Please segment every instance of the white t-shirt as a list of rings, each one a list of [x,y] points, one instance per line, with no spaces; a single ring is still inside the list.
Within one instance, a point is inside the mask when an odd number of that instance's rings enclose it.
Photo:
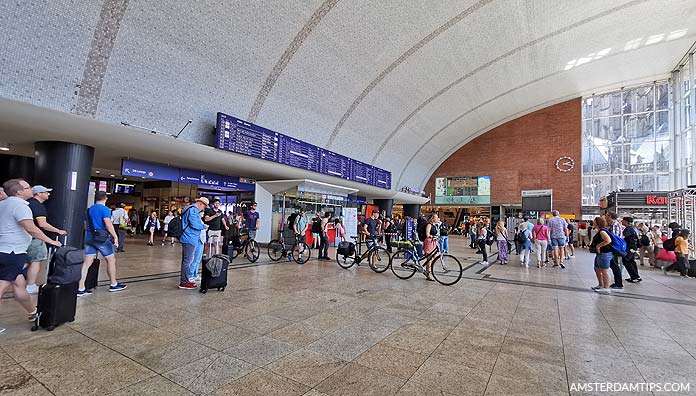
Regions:
[[[121,208],[116,208],[112,213],[111,220],[114,225],[118,225],[122,223],[122,219],[123,221],[124,225],[127,220],[127,215],[125,209]]]
[[[506,238],[503,232],[498,231],[496,232],[497,234],[497,240],[499,241],[506,240]]]
[[[163,221],[164,225],[164,230],[165,232],[168,231],[168,225],[170,221],[174,218],[174,216],[166,215]]]
[[[22,254],[26,252],[32,239],[31,235],[19,224],[20,221],[27,220],[33,220],[32,212],[27,201],[17,197],[9,197],[0,202],[0,252],[5,253],[9,253]]]

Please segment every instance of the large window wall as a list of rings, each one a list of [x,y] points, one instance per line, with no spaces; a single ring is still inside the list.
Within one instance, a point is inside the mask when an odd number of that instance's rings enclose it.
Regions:
[[[583,156],[582,160],[583,182],[583,205],[597,205],[600,199],[612,191],[619,189],[632,189],[636,191],[667,190],[672,188],[673,184],[671,173],[673,150],[671,143],[670,114],[670,85],[666,80],[633,87],[583,98]]]
[[[694,132],[696,121],[694,105],[696,98],[696,90],[694,64],[694,54],[690,53],[682,59],[682,64],[672,72],[672,77],[670,81],[672,93],[672,104],[673,112],[671,120],[674,127],[674,148],[676,156],[674,171],[674,181],[677,188],[685,187],[694,184],[694,176],[695,170],[694,153],[695,149]]]

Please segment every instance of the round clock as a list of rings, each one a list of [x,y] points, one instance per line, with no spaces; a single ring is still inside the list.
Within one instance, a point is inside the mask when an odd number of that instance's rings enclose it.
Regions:
[[[564,173],[569,172],[575,167],[575,162],[571,157],[565,156],[561,156],[561,157],[557,159],[555,165],[557,170]]]

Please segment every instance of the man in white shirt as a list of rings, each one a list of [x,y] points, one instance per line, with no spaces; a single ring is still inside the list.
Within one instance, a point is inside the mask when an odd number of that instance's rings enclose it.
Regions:
[[[59,242],[51,239],[42,232],[36,225],[27,200],[33,196],[31,188],[24,179],[13,179],[3,183],[3,188],[8,197],[0,202],[0,297],[11,287],[16,301],[22,305],[29,314],[31,320],[36,313],[35,306],[26,290],[26,283],[23,272],[28,262],[27,251],[33,237],[41,240],[51,245],[58,247],[63,245]],[[1,327],[0,333],[5,330]]]
[[[119,252],[124,252],[123,248],[126,235],[125,229],[121,228],[121,224],[127,225],[128,218],[127,214],[125,210],[125,203],[121,203],[119,208],[115,209],[112,213],[111,221],[113,225],[116,230],[118,236],[119,244],[116,251]]]

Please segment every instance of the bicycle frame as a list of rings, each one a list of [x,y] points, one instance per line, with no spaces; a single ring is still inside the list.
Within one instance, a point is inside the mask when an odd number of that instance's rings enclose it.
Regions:
[[[428,254],[421,257],[418,253],[418,251],[415,246],[409,249],[411,254],[417,270],[422,273],[425,271],[425,267],[421,264],[421,260],[425,260],[426,262],[431,259],[437,259],[440,263],[442,269],[446,271],[447,269],[444,263],[440,249],[438,238],[435,238],[435,249]],[[435,265],[435,262],[431,263]]]

